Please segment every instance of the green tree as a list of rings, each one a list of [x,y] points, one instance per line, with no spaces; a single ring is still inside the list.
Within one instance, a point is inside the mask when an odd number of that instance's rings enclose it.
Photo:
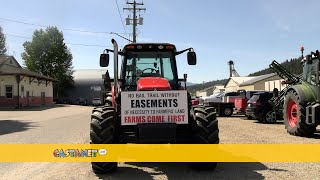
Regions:
[[[54,95],[57,97],[61,97],[65,95],[66,89],[73,87],[73,75],[72,77],[73,70],[72,61],[73,57],[70,51],[64,42],[63,32],[59,31],[57,27],[49,27],[44,30],[42,29],[34,31],[32,41],[26,41],[23,45],[25,52],[22,53],[22,58],[24,61],[24,66],[28,69],[53,78],[57,79],[59,81],[54,83]]]
[[[1,26],[0,27],[0,55],[5,55],[7,50],[6,47],[6,38],[3,32],[3,30]]]

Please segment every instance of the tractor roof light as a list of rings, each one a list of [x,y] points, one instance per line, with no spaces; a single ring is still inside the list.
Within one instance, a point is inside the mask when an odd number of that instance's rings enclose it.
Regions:
[[[159,49],[161,50],[165,47],[163,45],[159,45],[158,48]]]
[[[142,45],[138,45],[137,48],[138,49],[142,49]]]
[[[172,49],[170,50],[174,49],[174,46],[172,45],[168,45],[167,44],[166,49]]]
[[[125,48],[127,49],[134,49],[136,47],[134,45],[130,45]]]

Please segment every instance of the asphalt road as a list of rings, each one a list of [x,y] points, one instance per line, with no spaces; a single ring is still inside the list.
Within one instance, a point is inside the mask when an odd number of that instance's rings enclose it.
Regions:
[[[0,163],[0,179],[202,179],[303,179],[319,179],[320,163],[219,163],[217,167],[214,171],[204,171],[199,172],[191,169],[184,163],[121,163],[116,173],[105,175],[96,175],[92,172],[90,163]],[[63,106],[47,109],[36,109],[20,111],[0,111],[0,144],[20,143],[89,143],[89,130],[90,114],[93,107],[77,106]],[[318,134],[312,138],[303,138],[291,136],[287,134],[281,122],[274,124],[259,124],[252,120],[244,120],[244,117],[238,116],[239,117],[219,118],[220,138],[222,143],[226,144],[235,143],[306,143],[320,143],[320,135]]]

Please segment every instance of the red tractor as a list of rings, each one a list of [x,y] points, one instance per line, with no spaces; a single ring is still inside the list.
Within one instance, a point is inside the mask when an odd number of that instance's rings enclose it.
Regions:
[[[211,107],[205,107],[200,105],[192,106],[191,96],[182,83],[186,83],[186,74],[183,79],[179,79],[177,69],[176,56],[188,51],[188,65],[196,65],[196,55],[192,47],[178,52],[173,44],[165,43],[134,43],[128,44],[123,47],[122,51],[118,51],[118,46],[116,41],[112,38],[113,50],[106,48],[100,58],[100,67],[107,67],[109,64],[109,52],[114,52],[114,78],[111,79],[107,70],[104,76],[105,96],[104,105],[93,109],[91,117],[91,127],[90,134],[91,144],[124,144],[128,143],[155,144],[169,143],[198,144],[219,144],[219,132],[215,109]],[[117,169],[117,162],[92,162],[92,168],[95,173],[106,173]],[[194,162],[190,165],[195,168],[204,169],[212,169],[216,167],[217,162],[204,162],[196,163]],[[118,79],[118,55],[122,56],[122,63],[120,77]]]

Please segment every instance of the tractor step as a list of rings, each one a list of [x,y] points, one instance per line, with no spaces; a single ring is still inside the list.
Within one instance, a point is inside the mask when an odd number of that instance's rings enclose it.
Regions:
[[[315,103],[311,105],[306,107],[306,123],[309,125],[315,125],[319,123],[318,120],[319,122],[320,114],[320,105],[319,103]]]

